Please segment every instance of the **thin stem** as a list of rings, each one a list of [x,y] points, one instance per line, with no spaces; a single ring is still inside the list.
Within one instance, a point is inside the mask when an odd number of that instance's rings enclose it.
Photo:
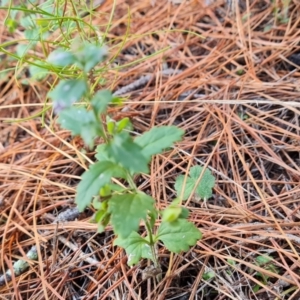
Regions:
[[[145,221],[146,228],[149,238],[149,242],[153,259],[154,267],[157,269],[161,269],[159,264],[157,255],[155,247],[155,243],[153,239],[152,229],[149,221]],[[160,274],[159,273],[156,277],[157,282],[160,282],[162,279],[162,275]]]
[[[72,0],[70,1],[73,12],[74,15],[77,16],[78,16],[78,14],[75,6]],[[75,22],[79,33],[83,32],[82,31],[80,26],[78,20],[75,19]]]
[[[154,261],[153,259],[154,265],[157,269],[159,266],[158,260],[155,249],[155,243],[153,239],[152,229],[150,224],[149,221],[146,221],[145,223],[147,232],[149,237],[149,242],[152,254]]]
[[[135,189],[133,190],[138,191],[138,189],[135,184],[133,178],[129,172],[127,172],[127,180],[129,184],[131,189]]]

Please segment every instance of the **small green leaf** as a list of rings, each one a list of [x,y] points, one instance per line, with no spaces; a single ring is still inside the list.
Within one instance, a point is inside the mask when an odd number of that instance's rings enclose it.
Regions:
[[[112,100],[112,104],[116,105],[114,106],[119,106],[123,104],[123,98],[119,97],[114,95]]]
[[[99,161],[110,161],[109,155],[106,150],[106,144],[102,144],[98,145],[96,149],[96,153],[95,158]]]
[[[156,239],[161,240],[169,251],[173,252],[178,253],[182,251],[188,251],[189,247],[195,245],[199,239],[201,239],[202,235],[198,228],[192,223],[184,219],[178,219],[173,222],[162,222],[158,230],[158,233]]]
[[[113,138],[108,144],[103,147],[103,149],[110,159],[117,163],[121,164],[125,169],[129,170],[133,173],[149,173],[148,163],[146,159],[142,153],[142,149],[139,145],[135,143],[129,134],[125,132],[121,132],[123,133],[115,134]]]
[[[111,223],[114,229],[114,232],[124,238],[128,237],[133,231],[137,231],[141,220],[145,220],[150,210],[151,213],[154,209],[154,202],[153,198],[141,192],[138,192],[134,194],[116,195],[112,196],[108,203],[109,208],[108,210],[111,214]]]
[[[162,213],[163,221],[167,221],[171,222],[178,219],[179,218],[187,219],[189,214],[189,210],[181,205],[181,201],[180,198],[176,197],[172,202]]]
[[[75,107],[73,106],[62,111],[59,115],[58,122],[62,127],[71,131],[73,135],[80,135],[81,133],[82,127],[84,124],[88,124],[93,123],[96,121],[94,115],[92,111],[87,111],[85,108],[81,107]]]
[[[106,185],[101,188],[99,193],[101,197],[106,197],[110,195],[111,195],[111,189],[109,184]]]
[[[29,71],[31,78],[35,79],[39,81],[44,79],[49,73],[49,72],[48,68],[47,68],[45,63],[41,61],[33,61],[38,65],[30,65],[29,67]],[[45,66],[43,69],[43,65]],[[41,66],[38,66],[39,65]]]
[[[57,66],[64,67],[69,66],[75,63],[75,57],[71,52],[63,50],[64,49],[58,49],[52,52],[51,52],[47,59],[48,62],[52,64]]]
[[[254,293],[256,293],[263,287],[257,284],[252,288],[252,289]]]
[[[10,33],[14,33],[18,26],[18,22],[16,20],[9,18],[7,18],[5,23],[5,27],[6,25]]]
[[[93,123],[83,124],[82,125],[81,134],[80,134],[86,146],[87,145],[91,150],[94,146],[94,141],[97,136],[102,135],[102,131],[100,127],[100,123],[94,122]]]
[[[27,40],[34,44],[36,44],[40,39],[40,33],[38,28],[34,28],[30,29],[26,29],[24,32],[24,35]]]
[[[16,48],[16,54],[20,57],[21,57],[25,56],[30,49],[31,48],[29,44],[18,44]]]
[[[236,261],[232,259],[227,259],[228,264],[232,265],[230,266],[235,266],[236,265]]]
[[[209,271],[205,273],[204,273],[202,277],[204,280],[209,280],[215,277],[215,273],[213,271]]]
[[[108,104],[110,104],[112,101],[113,97],[111,92],[107,90],[101,90],[94,94],[93,99],[92,97],[91,103],[97,115],[98,115],[105,112],[107,108]]]
[[[262,256],[257,256],[255,260],[256,260],[257,264],[260,266],[264,265],[272,261],[273,259],[273,257],[266,255],[260,255]]]
[[[76,60],[78,67],[82,69],[83,71],[87,73],[99,63],[105,60],[108,54],[107,48],[102,46],[96,45],[94,45],[90,43],[82,43],[84,44],[79,44],[75,45],[73,52],[76,58]]]
[[[162,221],[165,222],[173,222],[178,219],[182,211],[182,208],[178,206],[176,207],[172,206],[168,206],[163,212]]]
[[[103,219],[104,217],[107,213],[105,210],[98,210],[95,214],[93,218],[95,222],[100,223]]]
[[[212,188],[214,187],[215,183],[215,179],[214,177],[209,170],[206,169],[200,181],[195,190],[195,194],[202,199],[206,200],[212,196]],[[195,186],[200,176],[203,169],[203,167],[199,166],[195,166],[190,169],[190,175],[191,176],[187,177],[184,191],[183,196],[183,200],[184,200],[188,199],[194,189]],[[185,176],[181,175],[176,178],[175,187],[178,196],[181,196],[184,180]]]
[[[56,112],[60,112],[61,110],[72,106],[72,104],[81,99],[87,91],[88,89],[86,81],[81,79],[74,79],[70,80],[61,80],[57,86],[50,92],[49,91],[48,95],[53,101],[54,109]]]
[[[154,257],[153,257],[151,249],[147,240],[141,237],[138,233],[134,232],[132,232],[127,238],[123,238],[119,237],[114,241],[114,245],[120,246],[120,247],[124,248],[128,257],[128,265],[131,266],[138,263],[139,262],[141,258],[152,259],[150,260],[154,261]]]
[[[22,17],[20,20],[21,27],[22,25],[25,28],[34,28],[35,26],[34,20],[32,16],[33,15],[29,15],[25,17]]]
[[[110,135],[113,135],[114,134],[115,126],[115,122],[113,121],[109,121],[107,124],[107,130]]]
[[[125,129],[130,130],[132,129],[132,125],[128,117],[126,117],[122,119],[118,122],[117,123],[117,132],[121,132]]]
[[[189,215],[189,210],[185,207],[181,207],[181,209],[182,209],[180,214],[179,217],[180,218],[187,219]]]
[[[97,197],[95,197],[92,202],[93,207],[97,210],[100,211],[100,210],[103,211],[107,211],[108,205],[108,200],[103,201],[99,201],[99,198]]]
[[[98,227],[97,229],[98,233],[102,233],[105,229],[105,228],[108,224],[110,220],[110,216],[111,218],[110,214],[106,213],[101,217],[101,219],[98,223]]]
[[[112,177],[121,178],[126,178],[126,174],[124,170],[120,166],[113,163],[109,161],[102,161],[104,162],[99,162],[91,166],[89,170],[85,172],[82,176],[81,181],[77,187],[77,193],[75,201],[78,207],[79,211],[83,211],[91,202],[93,196],[97,195],[102,187],[109,183]]]
[[[172,146],[175,142],[181,140],[184,133],[184,131],[180,129],[175,126],[163,126],[159,127],[153,127],[152,129],[140,136],[135,139],[135,142],[142,147],[142,152],[145,157],[150,161],[151,156],[162,152],[162,150]]]
[[[94,139],[99,135],[101,135],[102,130],[100,126],[102,125],[97,121],[95,116],[92,111],[88,111],[82,107],[76,107],[72,106],[61,111],[59,115],[58,122],[62,127],[71,131],[73,135],[80,135],[83,139],[86,145],[87,145],[91,148],[93,147]]]

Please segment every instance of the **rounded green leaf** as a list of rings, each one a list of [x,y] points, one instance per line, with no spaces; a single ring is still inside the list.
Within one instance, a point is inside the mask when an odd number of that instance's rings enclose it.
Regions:
[[[70,80],[61,80],[57,86],[50,92],[48,93],[49,99],[50,97],[53,101],[54,110],[59,113],[61,110],[72,106],[72,104],[80,100],[84,95],[87,92],[88,88],[86,81],[82,79],[74,79]]]
[[[52,64],[57,66],[64,67],[69,66],[75,63],[75,57],[71,52],[63,50],[64,49],[58,49],[52,52],[51,52],[47,59],[48,62]]]
[[[157,235],[156,240],[161,240],[169,251],[176,253],[183,251],[188,251],[189,247],[195,245],[199,239],[201,239],[202,235],[198,228],[192,223],[187,221],[186,219],[178,219],[173,222],[162,222],[158,230],[158,234]]]

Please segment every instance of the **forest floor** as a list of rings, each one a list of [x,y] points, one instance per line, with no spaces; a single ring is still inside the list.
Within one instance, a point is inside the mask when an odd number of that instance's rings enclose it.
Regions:
[[[170,299],[186,300],[201,299],[239,299],[300,299],[300,45],[300,1],[242,1],[243,6],[234,1],[230,5],[220,1],[150,1],[117,0],[115,4],[110,0],[106,0],[97,8],[96,12],[85,17],[102,31],[108,23],[107,43],[112,59],[111,66],[104,75],[104,86],[125,97],[125,107],[110,111],[113,118],[130,117],[136,132],[143,132],[155,125],[176,125],[185,130],[184,140],[177,143],[174,151],[155,156],[151,163],[151,175],[140,176],[137,180],[139,187],[157,199],[157,207],[164,207],[174,198],[174,183],[177,175],[186,174],[192,165],[202,165],[210,169],[216,179],[213,197],[204,202],[192,197],[185,205],[191,210],[190,218],[203,233],[203,237],[188,252],[174,255],[170,261],[170,253],[160,244],[158,251],[163,273],[161,282],[144,276],[150,263],[146,260],[131,268],[127,266],[126,254],[123,249],[113,246],[114,236],[109,226],[103,234],[97,234],[97,225],[90,222],[93,211],[87,210],[72,220],[55,223],[57,217],[75,207],[74,199],[80,176],[94,159],[94,152],[85,149],[82,141],[57,125],[56,118],[46,99],[53,79],[51,75],[40,81],[31,79],[28,75],[26,61],[13,60],[0,50],[0,252],[0,299]],[[37,260],[27,260],[30,267],[18,274],[1,277],[19,259],[25,259],[30,249],[37,249]],[[0,44],[24,38],[22,29],[11,34],[0,21]],[[0,10],[2,21],[8,11]],[[44,55],[42,49],[34,55]]]

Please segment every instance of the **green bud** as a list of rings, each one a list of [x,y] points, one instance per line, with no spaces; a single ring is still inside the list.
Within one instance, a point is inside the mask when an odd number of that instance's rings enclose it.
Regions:
[[[168,207],[163,211],[163,215],[162,220],[167,222],[171,222],[176,221],[181,213],[182,209],[181,207]]]

